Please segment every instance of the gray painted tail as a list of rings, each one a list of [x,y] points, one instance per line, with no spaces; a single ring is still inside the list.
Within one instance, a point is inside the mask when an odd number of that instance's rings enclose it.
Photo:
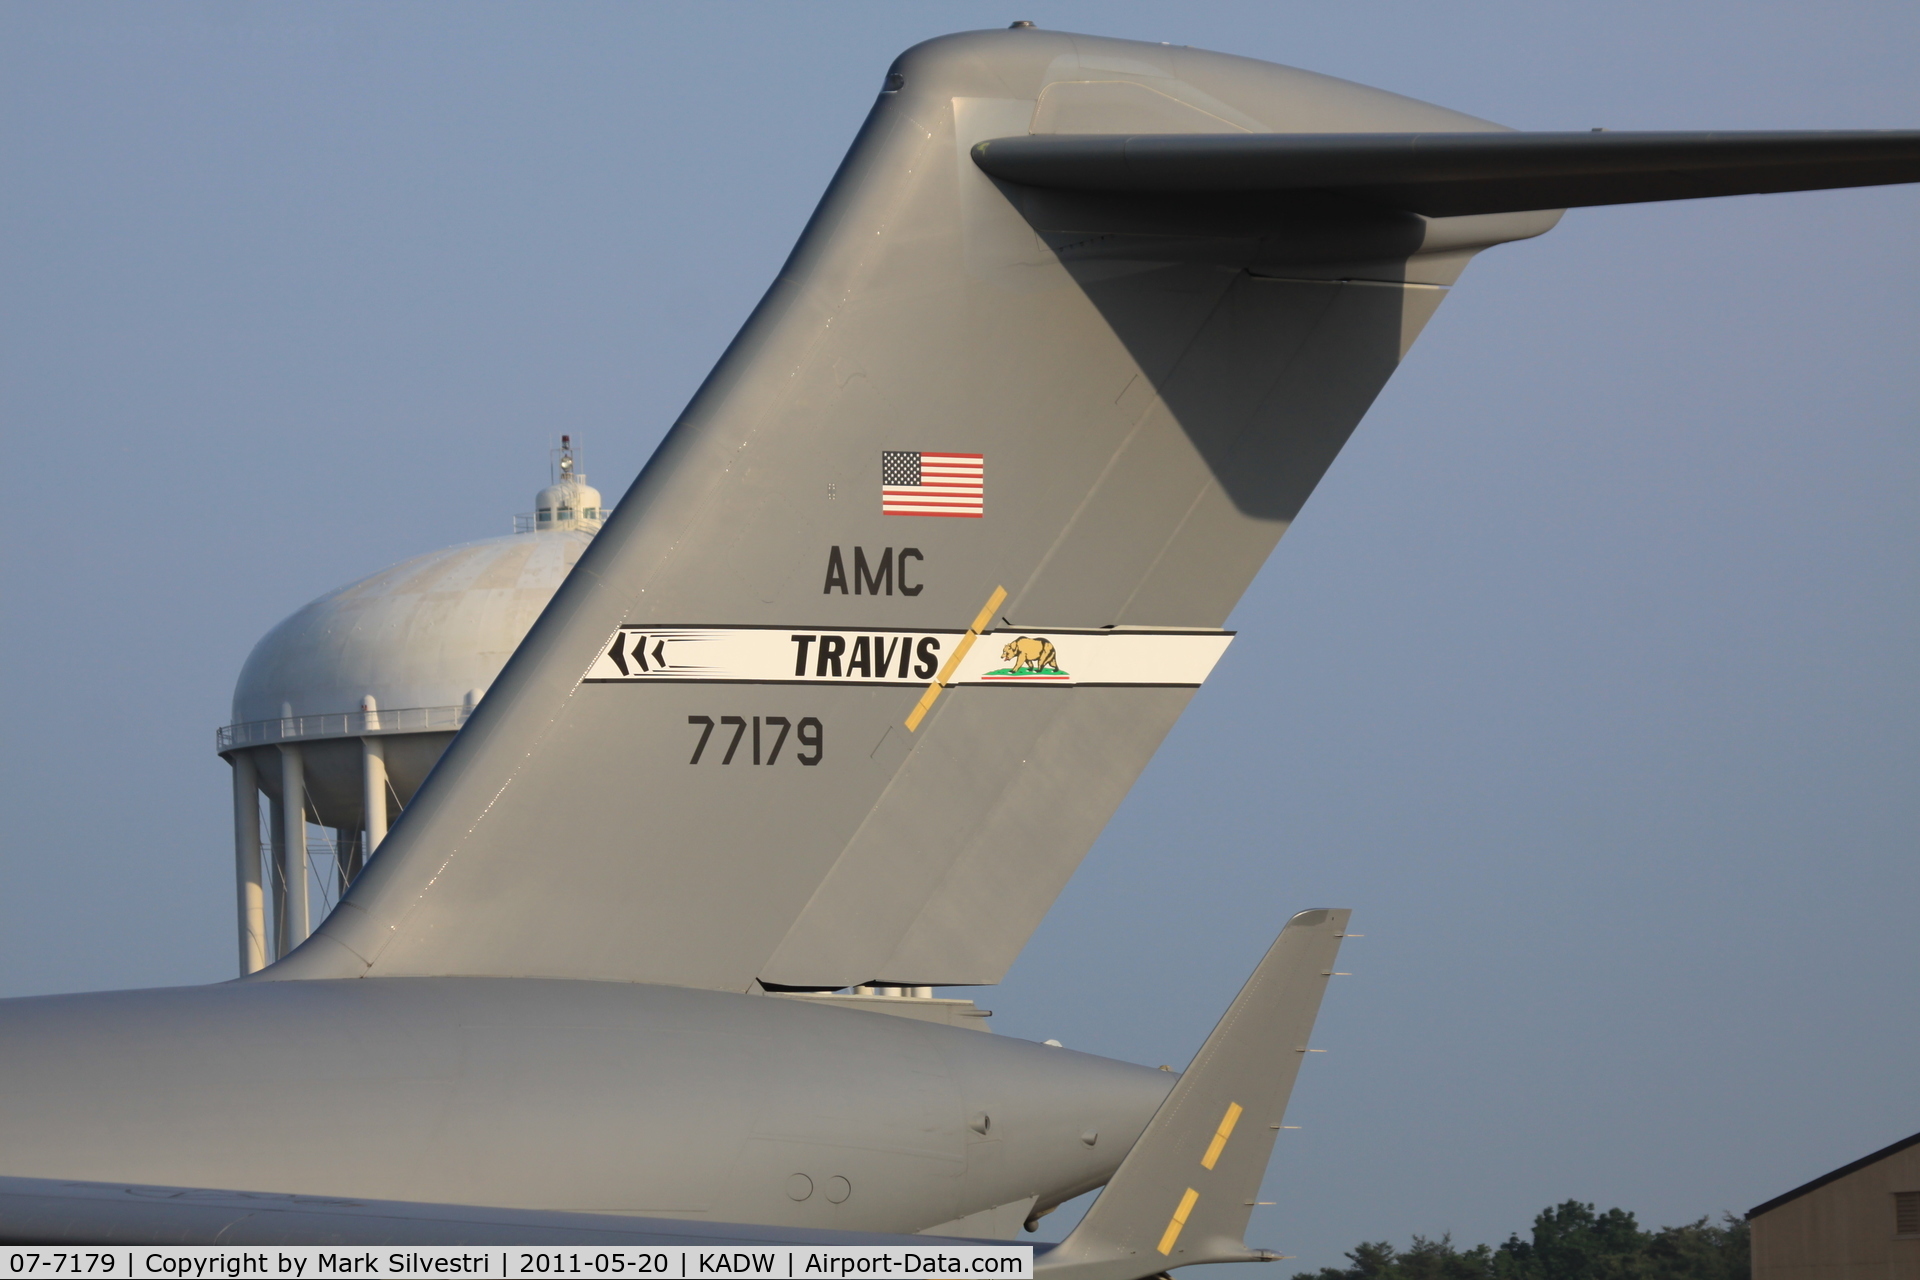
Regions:
[[[266,978],[467,974],[645,981],[732,990],[997,983],[1227,643],[1226,618],[1475,246],[1544,230],[1554,219],[1272,216],[1123,197],[1037,205],[979,170],[973,144],[1012,133],[1320,129],[1485,131],[1486,122],[1375,90],[1229,55],[1024,29],[946,37],[905,53],[779,278],[335,912]]]
[[[1244,1236],[1350,914],[1347,909],[1316,909],[1294,915],[1216,1027],[1111,1180],[1076,1229],[1036,1269],[1060,1280],[1134,1280],[1193,1263],[1275,1260],[1278,1255],[1246,1246]]]

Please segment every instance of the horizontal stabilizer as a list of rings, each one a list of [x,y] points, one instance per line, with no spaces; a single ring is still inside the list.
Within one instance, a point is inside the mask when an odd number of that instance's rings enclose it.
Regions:
[[[982,141],[973,148],[974,161],[990,176],[1022,185],[1088,192],[1171,193],[1320,193],[1369,205],[1439,217],[1760,193],[1920,182],[1920,131],[1908,131],[1275,133],[1015,136]]]
[[[1173,1267],[1210,1262],[1271,1261],[1277,1255],[1248,1248],[1243,1239],[1350,913],[1344,909],[1315,909],[1293,916],[1081,1223],[1036,1269],[1065,1280],[1142,1280]]]

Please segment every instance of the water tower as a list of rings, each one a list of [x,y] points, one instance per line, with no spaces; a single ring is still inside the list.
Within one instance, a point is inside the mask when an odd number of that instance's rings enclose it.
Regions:
[[[217,731],[217,752],[232,765],[241,972],[252,973],[304,940],[313,924],[315,894],[327,909],[360,871],[608,515],[598,491],[587,484],[568,436],[562,436],[549,485],[537,495],[535,511],[514,517],[514,533],[419,556],[315,599],[266,633],[245,662],[233,695],[232,722]],[[262,832],[262,793],[270,818]]]

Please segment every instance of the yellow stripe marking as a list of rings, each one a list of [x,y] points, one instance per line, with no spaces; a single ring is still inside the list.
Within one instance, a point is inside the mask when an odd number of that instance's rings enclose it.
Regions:
[[[1157,1246],[1158,1252],[1164,1256],[1170,1254],[1199,1196],[1198,1191],[1189,1187],[1184,1194]]]
[[[1004,587],[997,587],[955,649],[923,694],[905,721],[905,727],[911,732],[915,731],[980,633],[985,629],[1008,594]]]
[[[1236,1103],[1230,1103],[1218,1128],[1201,1162],[1203,1168],[1209,1170],[1213,1169],[1243,1111],[1242,1107]]]

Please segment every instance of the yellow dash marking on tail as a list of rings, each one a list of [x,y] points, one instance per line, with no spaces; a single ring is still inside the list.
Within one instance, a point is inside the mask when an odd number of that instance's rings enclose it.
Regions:
[[[972,624],[970,631],[976,634],[985,630],[993,615],[1008,596],[1004,587],[997,587]]]
[[[1008,594],[1004,586],[996,588],[933,681],[924,692],[904,723],[909,732],[915,731],[947,683],[960,662],[969,651],[981,631],[985,629]]]
[[[1169,1256],[1199,1196],[1198,1191],[1189,1187],[1184,1194],[1157,1246],[1158,1253]]]
[[[1203,1168],[1209,1170],[1213,1169],[1243,1111],[1242,1107],[1236,1103],[1230,1103],[1216,1132],[1201,1162]]]

